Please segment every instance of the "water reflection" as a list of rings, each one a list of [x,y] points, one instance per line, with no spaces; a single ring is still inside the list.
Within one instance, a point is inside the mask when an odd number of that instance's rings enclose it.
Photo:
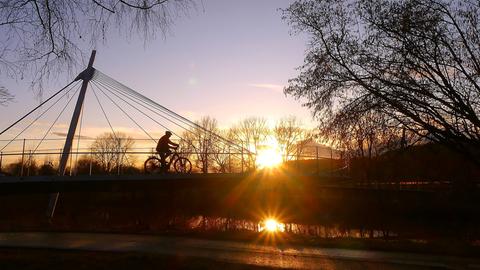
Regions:
[[[243,219],[238,219],[221,217],[201,216],[196,216],[185,218],[183,223],[178,218],[176,223],[173,227],[180,229],[199,231],[205,231],[236,232],[240,231],[255,232],[282,232],[291,234],[324,238],[382,238],[397,237],[397,233],[386,230],[379,230],[351,228],[345,228],[339,225],[314,225],[291,223],[282,223],[272,218],[265,219],[260,221],[254,221]]]
[[[264,220],[259,222],[258,227],[259,225],[259,231],[261,232],[263,231],[271,233],[281,232],[285,232],[285,224],[277,221],[276,219],[272,218],[268,218]]]

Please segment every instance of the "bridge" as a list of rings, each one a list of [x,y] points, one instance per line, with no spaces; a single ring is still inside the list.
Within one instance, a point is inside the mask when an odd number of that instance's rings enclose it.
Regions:
[[[97,52],[93,51],[86,69],[65,86],[0,132],[0,173],[5,163],[17,162],[16,175],[0,177],[1,193],[18,192],[52,192],[49,209],[52,217],[61,191],[66,191],[104,188],[108,186],[122,186],[133,181],[136,186],[141,185],[147,186],[156,181],[163,186],[175,180],[175,183],[212,182],[219,180],[237,183],[256,170],[255,153],[251,150],[248,142],[234,140],[196,123],[121,83],[92,66]],[[155,154],[154,148],[160,135],[167,130],[171,131],[182,148],[180,155],[193,158],[193,163],[202,165],[201,171],[194,166],[191,174],[167,174],[145,175],[143,169],[134,169],[142,166],[145,159]],[[111,137],[106,138],[103,145],[92,147],[96,140],[83,134],[87,93],[99,108],[96,118],[103,118],[110,131]],[[286,159],[297,160],[303,159],[308,160],[308,174],[298,163],[290,162],[288,172],[291,177],[293,172],[319,176],[322,172],[320,166],[327,167],[333,172],[332,160],[327,166],[325,159],[319,156],[318,146],[307,153],[298,153]],[[143,138],[124,138],[122,132],[115,126],[111,116],[121,114],[139,134],[143,134]],[[35,157],[43,157],[47,162],[41,167],[43,176],[31,176],[32,164],[36,161]],[[99,156],[105,160],[107,173],[111,176],[100,175],[94,158]],[[64,130],[57,128],[73,103],[73,113]],[[35,133],[40,138],[20,138],[28,132]],[[42,122],[47,116],[53,114],[53,119],[50,123]],[[115,108],[116,112],[107,112],[108,106]],[[147,121],[154,126],[145,127]],[[42,131],[38,130],[39,125],[44,127]],[[89,109],[95,104],[88,104]],[[65,135],[65,139],[57,138]],[[129,145],[135,143],[135,148]],[[219,166],[212,166],[213,162]]]

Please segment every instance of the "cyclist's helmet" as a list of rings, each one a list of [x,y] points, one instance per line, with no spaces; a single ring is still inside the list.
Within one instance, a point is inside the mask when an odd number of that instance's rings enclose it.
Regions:
[[[167,135],[171,136],[172,134],[172,132],[171,131],[167,131],[166,130],[165,135]]]

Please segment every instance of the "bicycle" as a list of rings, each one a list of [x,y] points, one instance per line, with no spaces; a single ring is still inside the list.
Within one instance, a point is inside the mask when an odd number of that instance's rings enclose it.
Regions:
[[[160,173],[164,172],[164,173],[168,172],[172,163],[174,168],[175,172],[180,173],[191,173],[192,168],[192,164],[188,158],[182,157],[179,154],[176,150],[166,158],[170,158],[169,159],[164,169],[161,160],[158,153],[154,155],[149,157],[144,163],[144,169],[145,173],[150,174]]]

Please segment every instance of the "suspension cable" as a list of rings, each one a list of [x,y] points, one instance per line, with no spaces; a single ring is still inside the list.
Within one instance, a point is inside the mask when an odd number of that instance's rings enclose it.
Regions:
[[[180,119],[176,116],[164,111],[160,108],[156,107],[155,104],[147,100],[147,101],[139,94],[133,90],[125,92],[125,90],[128,90],[126,86],[122,85],[125,89],[115,86],[110,83],[106,82],[103,80],[95,80],[100,84],[106,89],[113,94],[127,103],[138,111],[146,116],[164,128],[169,129],[134,106],[130,104],[120,97],[108,89],[105,85],[106,84],[115,91],[123,95],[123,96],[128,95],[127,98],[128,98],[136,103],[158,115],[170,122],[178,126],[188,132],[194,134],[193,130],[188,129],[181,125],[162,115],[158,113],[159,110],[163,113],[186,124],[191,128],[197,128],[189,122],[185,122],[184,120]],[[174,134],[185,142],[189,143],[192,147],[196,148],[196,146],[181,137],[181,136],[174,132],[171,132]],[[138,100],[151,107],[149,108],[143,105],[136,101]],[[109,78],[113,83],[117,84],[119,83]],[[153,111],[151,108],[156,109],[157,111]],[[213,132],[206,132],[211,135]]]
[[[110,101],[119,109],[133,122],[145,133],[148,137],[156,143],[157,142],[144,128],[140,125],[127,113],[115,102],[99,88],[98,87],[94,81],[92,81],[93,83]]]
[[[196,128],[200,127],[200,129],[213,136],[222,139],[220,140],[226,143],[229,144],[238,150],[246,150],[247,153],[250,153],[250,151],[230,141],[209,130],[206,129],[196,124],[194,126],[191,121],[186,122],[183,120],[170,113],[166,112],[160,108],[156,107],[154,103],[147,101],[143,100],[141,95],[136,92],[132,90],[128,92],[134,92],[136,93],[132,93],[136,96],[140,96],[141,97],[136,97],[134,98],[138,99],[144,103],[151,106],[151,107],[161,111],[166,114],[173,118],[174,118],[186,124],[190,127],[195,129]],[[167,118],[165,119],[169,120],[169,121],[191,133],[195,133],[194,132],[193,130],[186,129],[182,126],[174,122]],[[125,91],[119,88],[120,87],[110,85],[110,87],[113,87],[120,91],[124,92]],[[161,115],[157,112],[155,112],[156,114],[165,118],[165,117]],[[132,98],[129,99],[133,99],[132,94],[130,94],[128,95]],[[102,79],[102,84],[104,83]],[[191,146],[195,147],[194,145]],[[152,111],[151,108],[150,111]],[[146,106],[141,106],[144,107]]]
[[[192,132],[183,126],[173,121],[167,117],[158,113],[158,112],[153,110],[145,105],[144,105],[137,101],[139,99],[137,98],[132,96],[124,93],[118,90],[112,89],[110,89],[120,94],[126,98],[128,98],[132,101],[150,111],[154,113],[168,121],[187,131]],[[128,104],[124,99],[118,96],[105,86],[102,82],[98,82],[99,84],[100,85],[104,87],[104,89],[108,90],[108,91],[117,96],[117,98],[121,99],[123,101]],[[167,126],[161,126],[168,130]],[[149,117],[149,118],[153,120],[153,119]],[[129,105],[133,106],[130,104],[129,104]]]
[[[117,140],[117,137],[112,125],[107,115],[106,114],[104,109],[93,87],[91,87],[92,91],[93,92],[96,99],[107,122],[114,136],[115,140]]]
[[[103,77],[99,76],[97,81],[109,86],[110,87],[126,93],[130,95],[130,96],[134,96],[139,100],[157,110],[177,120],[184,123],[193,128],[196,126],[190,121],[186,121],[183,119],[175,115],[170,113],[166,110],[151,100],[145,97],[132,89],[128,88],[127,86],[123,85],[112,79],[107,76],[108,77]]]
[[[156,108],[147,102],[146,102],[138,97],[133,96],[127,92],[126,94],[122,89],[121,89],[117,87],[109,85],[110,86],[108,87],[104,85],[104,83],[100,81],[96,81],[100,85],[106,90],[108,91],[124,102],[128,104],[141,113],[146,116],[153,121],[164,128],[164,129],[169,130],[168,128],[157,121],[151,117],[147,115],[136,107],[131,104],[124,99],[120,97],[112,91],[114,91],[123,95],[123,96],[145,108],[167,120],[172,123],[178,126],[186,131],[191,133],[193,134],[192,130],[188,129],[181,125],[162,115],[157,112],[159,111],[154,111],[151,108],[152,108],[156,109]],[[173,134],[185,142],[189,144],[195,149],[196,149],[196,147],[193,143],[186,140],[176,133],[172,131]],[[151,107],[149,108],[142,104],[141,104],[136,100],[138,100]],[[109,87],[113,88],[110,91]]]
[[[188,125],[194,127],[195,123],[187,119],[175,114],[172,114],[172,112],[163,106],[146,97],[132,89],[126,86],[111,78],[106,75],[99,72],[103,77],[103,81],[106,83],[110,84],[110,86],[121,90],[126,91],[147,103],[151,104],[151,106],[176,119],[183,122]],[[102,79],[102,77],[99,78]]]
[[[51,130],[56,123],[67,107],[75,96],[79,90],[81,88],[78,88],[70,98],[58,115],[52,124],[42,138],[33,151],[30,155],[30,157],[33,156],[39,147]]]
[[[4,146],[0,149],[0,151],[2,151],[24,132],[31,126],[46,113],[54,106],[66,95],[77,85],[74,85],[73,87],[68,90],[61,96],[49,107],[38,116],[28,125],[22,130],[11,140]],[[17,123],[26,117],[27,115],[23,117],[18,121],[15,123]],[[3,131],[7,131],[8,129],[14,125],[14,124],[5,130]]]
[[[167,127],[156,120],[133,105],[124,99],[120,97],[115,93],[107,88],[103,88],[107,91],[108,91],[124,102],[129,105],[136,110],[156,123],[166,130],[169,130],[168,127]],[[184,140],[181,136],[176,133],[172,131],[171,131],[173,134],[182,140]],[[106,95],[105,92],[104,94]]]
[[[217,134],[186,118],[163,106],[150,99],[130,88],[109,77],[109,76],[97,70],[96,71],[96,76],[92,79],[97,80],[99,79],[102,80],[108,79],[113,83],[122,87],[127,90],[131,92],[135,95],[145,100],[166,112],[167,113],[172,116],[191,126],[193,126],[202,130],[228,143],[229,144],[244,150],[251,154],[250,150],[244,148],[244,147],[237,144]]]
[[[67,88],[75,82],[76,81],[71,81],[71,82],[51,96],[43,102],[37,106],[29,112],[6,128],[2,131],[0,132],[0,136],[18,123],[24,119],[39,108],[56,96],[61,92]]]
[[[153,121],[165,129],[168,130],[168,128],[151,117],[124,99],[120,97],[115,93],[107,88],[103,86],[101,87],[121,100],[126,103],[139,112],[146,116]],[[191,145],[192,147],[197,148],[192,143],[186,140],[176,133],[172,131],[171,132],[177,137]],[[99,88],[104,94],[108,98],[110,99],[110,97],[105,94],[107,93],[104,92]],[[127,113],[127,115],[133,122],[133,120]],[[98,86],[94,80],[93,83],[97,86],[98,88]],[[186,130],[191,132],[193,132],[189,130],[187,128]],[[115,103],[112,99],[111,101]],[[116,103],[117,107],[119,106]],[[138,123],[137,126],[139,126]]]

